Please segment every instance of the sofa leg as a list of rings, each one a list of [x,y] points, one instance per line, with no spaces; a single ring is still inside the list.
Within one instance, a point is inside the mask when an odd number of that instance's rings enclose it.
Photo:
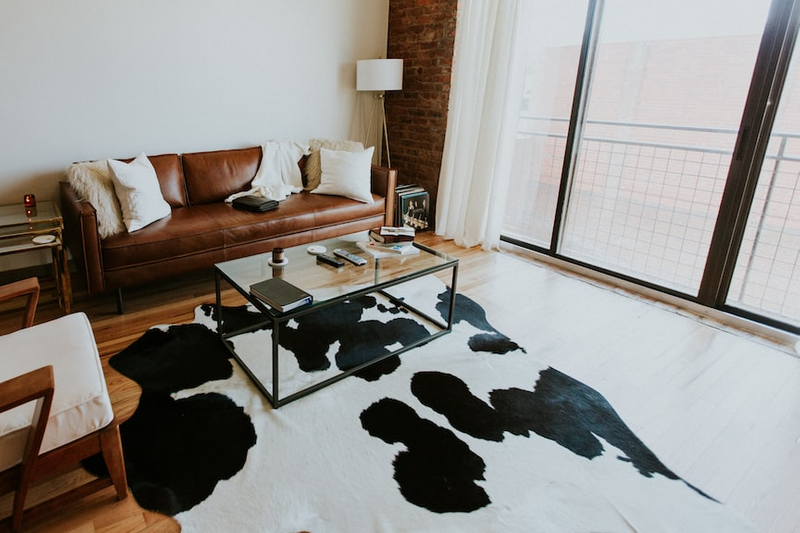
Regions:
[[[118,314],[124,314],[124,308],[123,301],[122,290],[123,289],[119,288],[116,291],[116,298],[117,308]]]

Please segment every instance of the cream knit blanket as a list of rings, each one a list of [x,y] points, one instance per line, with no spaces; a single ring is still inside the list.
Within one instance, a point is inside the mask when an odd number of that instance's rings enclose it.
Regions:
[[[250,195],[281,201],[293,193],[300,192],[303,188],[301,172],[297,164],[298,160],[309,153],[309,148],[307,144],[301,144],[294,141],[280,140],[276,141],[268,141],[262,145],[262,158],[260,166],[252,182],[249,190],[230,195],[225,201],[230,202],[239,197]]]

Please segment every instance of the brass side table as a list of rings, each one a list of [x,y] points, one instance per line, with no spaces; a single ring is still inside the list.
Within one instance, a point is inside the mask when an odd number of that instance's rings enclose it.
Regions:
[[[0,256],[50,248],[54,278],[60,309],[69,314],[72,296],[67,251],[63,243],[63,219],[57,204],[51,200],[39,201],[35,207],[26,207],[22,204],[0,206]]]

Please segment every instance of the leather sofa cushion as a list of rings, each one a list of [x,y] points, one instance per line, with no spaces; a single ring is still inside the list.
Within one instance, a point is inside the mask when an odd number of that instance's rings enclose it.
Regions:
[[[231,194],[249,189],[252,181],[259,167],[261,159],[261,146],[242,149],[189,153],[182,155],[184,174],[189,202],[192,206],[224,201]]]
[[[180,157],[178,154],[164,154],[148,157],[156,172],[159,181],[162,194],[171,207],[183,207],[187,205],[186,187]]]
[[[153,166],[159,181],[161,191],[164,198],[172,207],[182,207],[188,205],[187,201],[185,181],[180,156],[174,153],[172,154],[150,155],[147,156]],[[130,163],[134,158],[120,159],[126,163]]]
[[[385,203],[382,197],[373,194],[374,203],[366,204],[340,197],[300,192],[282,201],[277,209],[263,213],[255,213],[236,209],[223,202],[218,202],[173,209],[171,215],[136,232],[119,234],[109,237],[103,241],[103,264],[106,271],[162,261],[166,258],[174,258],[230,248],[264,240],[265,236],[273,238],[379,216],[384,213]]]

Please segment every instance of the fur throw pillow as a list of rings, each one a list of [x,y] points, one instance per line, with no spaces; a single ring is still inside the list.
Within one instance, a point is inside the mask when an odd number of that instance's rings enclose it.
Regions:
[[[72,164],[68,167],[66,172],[69,183],[80,199],[89,202],[95,208],[99,235],[103,238],[125,231],[120,204],[116,195],[113,183],[108,167],[108,159],[98,161]]]
[[[340,151],[358,152],[364,150],[362,143],[355,141],[345,141],[322,139],[310,139],[309,144],[310,154],[306,160],[305,169],[306,176],[305,187],[306,190],[314,190],[319,186],[322,172],[321,168],[320,149],[324,148],[329,150]]]

